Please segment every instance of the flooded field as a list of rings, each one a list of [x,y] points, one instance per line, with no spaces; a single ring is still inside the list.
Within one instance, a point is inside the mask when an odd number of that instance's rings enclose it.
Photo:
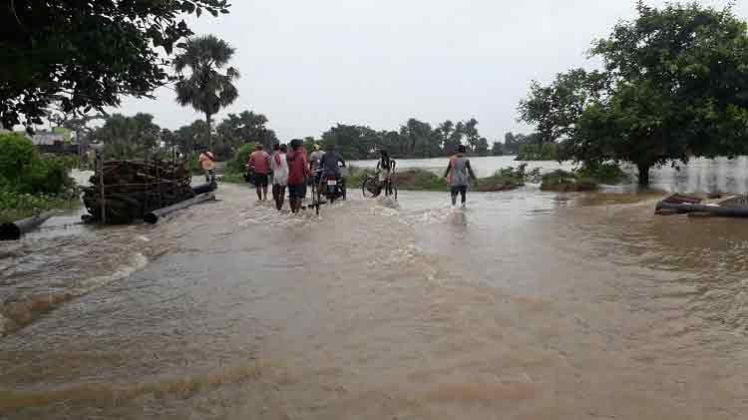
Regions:
[[[268,204],[256,204],[254,193],[242,185],[222,185],[217,194],[220,201],[191,208],[155,226],[91,228],[75,224],[79,214],[58,218],[20,242],[0,245],[0,418],[317,419],[734,419],[748,417],[748,256],[748,223],[740,220],[653,216],[654,203],[667,192],[747,191],[748,160],[743,160],[697,161],[679,171],[667,167],[654,174],[654,192],[637,192],[632,185],[588,194],[542,193],[535,185],[504,193],[470,194],[467,210],[451,209],[446,193],[400,191],[399,202],[361,199],[359,191],[352,191],[347,202],[323,208],[320,216],[279,214]],[[513,162],[505,157],[474,160],[481,177]],[[401,167],[439,168],[444,160],[401,162]]]

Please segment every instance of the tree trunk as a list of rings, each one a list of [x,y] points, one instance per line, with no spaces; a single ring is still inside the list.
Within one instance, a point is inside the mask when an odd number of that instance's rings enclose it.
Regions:
[[[208,132],[207,134],[208,138],[208,147],[211,152],[213,152],[212,132],[211,121],[211,115],[210,113],[206,113],[206,120]]]
[[[638,180],[639,186],[644,187],[648,187],[650,182],[650,172],[651,164],[643,163],[637,163],[638,173]]]

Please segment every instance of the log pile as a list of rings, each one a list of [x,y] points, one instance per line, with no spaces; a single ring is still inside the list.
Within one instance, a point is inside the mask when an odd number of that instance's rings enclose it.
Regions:
[[[137,219],[142,219],[146,213],[172,205],[195,196],[190,184],[191,176],[188,166],[183,162],[171,162],[156,160],[148,161],[105,161],[91,178],[91,186],[84,190],[83,201],[90,215],[87,221],[117,224],[130,223]],[[102,204],[102,168],[103,170],[103,207]],[[105,213],[102,219],[102,208]]]

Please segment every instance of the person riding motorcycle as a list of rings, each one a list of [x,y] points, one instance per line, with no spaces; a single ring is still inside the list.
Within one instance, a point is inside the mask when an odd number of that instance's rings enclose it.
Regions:
[[[340,154],[335,149],[334,145],[331,144],[326,147],[327,150],[321,160],[320,164],[321,170],[321,179],[320,183],[324,185],[324,180],[331,178],[338,180],[341,184],[341,188],[345,189],[345,181],[341,174],[340,167],[346,167],[346,163]]]
[[[331,144],[326,149],[325,155],[321,157],[320,166],[322,169],[322,174],[323,178],[334,176],[339,179],[341,176],[340,167],[346,167],[346,163],[340,154],[335,150],[335,146]],[[339,166],[339,163],[343,165]]]

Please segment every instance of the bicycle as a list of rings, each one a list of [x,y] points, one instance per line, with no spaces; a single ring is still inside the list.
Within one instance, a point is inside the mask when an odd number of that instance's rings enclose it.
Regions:
[[[390,163],[390,167],[389,174],[382,177],[381,171],[377,170],[374,175],[367,175],[362,185],[362,191],[364,198],[374,198],[379,196],[384,190],[385,197],[393,196],[396,201],[398,197],[398,187],[396,171],[395,172],[396,163],[393,159]]]

